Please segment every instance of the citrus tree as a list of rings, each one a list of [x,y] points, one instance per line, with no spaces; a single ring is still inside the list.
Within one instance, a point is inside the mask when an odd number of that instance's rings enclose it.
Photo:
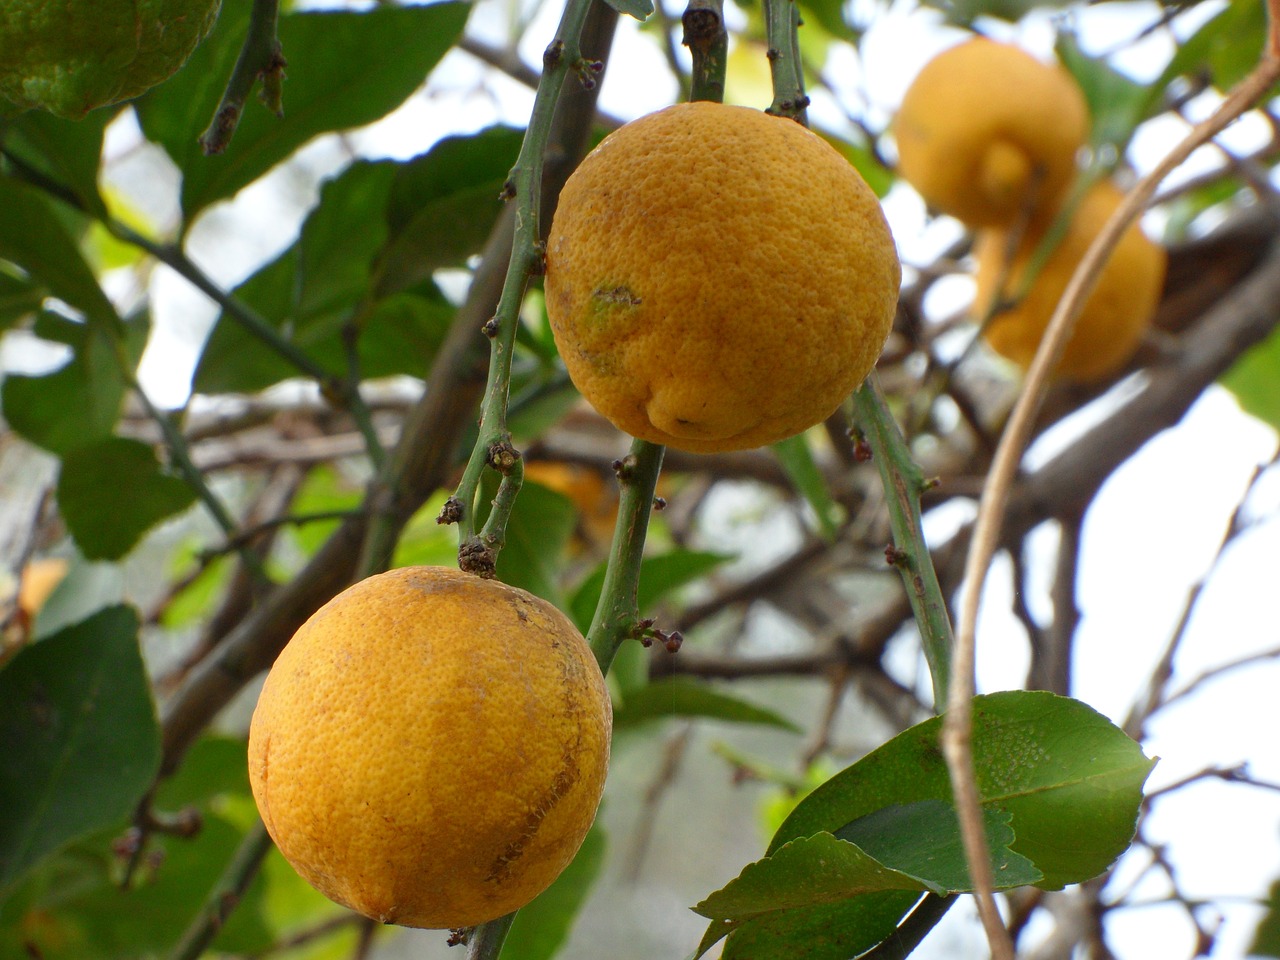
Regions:
[[[312,7],[269,0],[64,7],[0,0],[0,410],[0,744],[0,958],[415,957],[465,950],[470,957],[1094,957],[1280,953],[1280,923],[1268,905],[1280,774],[1242,732],[1260,728],[1251,678],[1274,681],[1275,429],[1280,426],[1277,13],[1252,0],[1160,6],[949,0],[916,6],[803,2],[653,8],[646,0]],[[1181,445],[1175,468],[1123,487],[1164,440]],[[1142,577],[1173,562],[1182,580],[1154,592]],[[1233,611],[1211,598],[1237,580],[1249,586]],[[1154,503],[1163,540],[1138,522]]]

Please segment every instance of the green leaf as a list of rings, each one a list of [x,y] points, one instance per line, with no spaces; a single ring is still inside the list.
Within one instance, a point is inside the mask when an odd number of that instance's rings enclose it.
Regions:
[[[1280,329],[1276,329],[1264,340],[1246,351],[1219,380],[1231,393],[1244,411],[1280,430]]]
[[[43,178],[68,191],[68,199],[88,214],[97,217],[105,216],[106,208],[98,189],[98,175],[105,127],[115,116],[118,110],[94,110],[80,120],[66,120],[43,110],[30,110],[22,114],[9,125],[4,135],[4,146],[6,154]]]
[[[1248,951],[1249,956],[1280,958],[1280,878],[1271,885],[1266,905],[1267,910],[1257,927],[1252,944]]]
[[[1232,0],[1228,6],[1202,25],[1199,30],[1180,45],[1161,76],[1152,86],[1153,103],[1158,104],[1167,86],[1177,77],[1199,77],[1208,68],[1213,85],[1222,91],[1226,91],[1242,79],[1259,61],[1266,30],[1264,5],[1253,0]]]
[[[78,447],[64,456],[56,492],[59,509],[85,558],[115,560],[128,553],[145,532],[161,520],[184,510],[196,500],[195,491],[184,481],[163,470],[150,445],[128,438],[112,437]]]
[[[718,690],[706,683],[683,677],[672,677],[653,681],[628,693],[614,715],[614,730],[620,730],[653,720],[671,717],[695,717],[735,723],[771,726],[797,733],[802,729],[780,714]]]
[[[77,244],[55,212],[49,199],[37,189],[8,177],[0,176],[0,257],[15,264],[50,293],[83,312],[88,318],[111,324],[119,323],[118,315],[99,285]]]
[[[805,498],[816,516],[821,535],[829,542],[833,542],[838,534],[841,510],[832,497],[825,478],[817,466],[805,434],[798,434],[772,445],[772,451],[787,474],[796,490]]]
[[[0,674],[0,741],[6,745],[0,769],[0,861],[0,891],[42,859],[76,837],[84,836],[126,815],[152,783],[160,760],[159,728],[138,646],[138,617],[130,607],[113,606],[20,651]]]
[[[637,597],[640,615],[647,615],[659,601],[672,592],[700,578],[732,557],[724,554],[676,549],[661,555],[643,558],[641,565],[640,579]],[[570,616],[584,633],[589,626],[599,600],[604,580],[605,564],[601,563],[579,586],[570,601]]]
[[[4,261],[0,261],[0,333],[14,325],[18,321],[33,314],[40,308],[45,296],[45,291],[15,270],[9,269]]]
[[[834,37],[855,45],[860,42],[863,31],[856,29],[848,23],[845,17],[845,3],[841,0],[805,0],[799,4],[802,14],[811,14],[814,21]],[[804,20],[810,19],[805,15]]]
[[[398,166],[390,192],[387,217],[391,238],[379,262],[377,289],[382,294],[405,289],[427,279],[440,267],[464,265],[468,257],[480,251],[502,206],[499,194],[516,160],[523,138],[523,130],[495,125],[472,135],[443,138],[429,152]]]
[[[605,835],[597,820],[588,833],[573,860],[548,889],[519,911],[510,929],[502,950],[503,960],[549,960],[556,954],[571,930],[574,921],[601,871],[606,847]]]
[[[984,806],[1009,812],[1016,837],[1011,849],[1030,859],[1045,876],[1037,885],[1052,890],[1097,876],[1125,850],[1132,838],[1144,783],[1155,762],[1144,757],[1140,747],[1103,716],[1081,702],[1042,691],[1011,691],[974,698],[973,752],[979,792]],[[785,821],[769,846],[770,854],[788,841],[823,831],[834,832],[860,817],[891,806],[930,800],[951,801],[950,779],[938,742],[942,718],[934,718],[913,727],[879,747],[811,793]]]
[[[138,102],[140,120],[147,137],[163,145],[183,173],[182,206],[188,219],[213,202],[233,196],[315,136],[369,124],[395,109],[417,88],[462,32],[471,4],[452,2],[406,7],[384,6],[360,13],[342,11],[287,14],[279,19],[279,37],[289,62],[284,92],[284,118],[277,118],[251,100],[226,153],[205,158],[196,140],[212,117],[243,37],[248,2],[227,3],[214,34],[194,53],[186,68]]]
[[[978,18],[986,16],[1004,20],[1010,23],[1017,23],[1032,11],[1039,9],[1057,9],[1068,6],[1070,0],[926,0],[925,5],[941,11],[945,14],[948,22],[956,25],[969,27]]]
[[[712,922],[700,946],[702,953],[728,932],[729,937],[720,960],[844,960],[859,955],[889,937],[903,917],[920,897],[915,891],[892,891],[865,895],[832,903],[822,903],[736,924]]]
[[[453,314],[453,307],[431,286],[419,292],[404,292],[376,302],[367,302],[372,264],[386,237],[385,227],[375,213],[385,207],[396,165],[390,162],[357,162],[323,186],[319,203],[304,223],[297,242],[239,286],[232,295],[272,324],[279,335],[336,376],[346,376],[350,364],[349,333],[356,333],[356,359],[362,379],[404,373],[423,376]],[[220,314],[198,364],[193,384],[199,393],[255,392],[300,374],[297,368],[272,346],[224,313]]]
[[[652,0],[606,0],[610,7],[622,14],[628,15],[639,21],[644,22],[654,11]]]
[[[1116,157],[1122,157],[1137,126],[1146,119],[1153,105],[1152,88],[1138,83],[1109,65],[1104,59],[1088,57],[1080,47],[1074,34],[1064,31],[1059,34],[1056,49],[1059,59],[1072,74],[1084,93],[1091,119],[1090,143],[1096,149],[1104,144],[1114,148]]]
[[[247,746],[244,739],[208,733],[199,739],[184,755],[182,762],[175,773],[160,783],[155,794],[155,806],[161,810],[173,810],[194,805],[208,809],[211,800],[230,794],[250,797],[251,793],[246,756]]]

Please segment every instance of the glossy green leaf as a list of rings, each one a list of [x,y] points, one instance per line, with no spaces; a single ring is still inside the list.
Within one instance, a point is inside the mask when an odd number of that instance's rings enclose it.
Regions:
[[[643,558],[641,566],[640,581],[637,597],[640,615],[646,616],[659,601],[672,592],[702,577],[732,557],[724,554],[676,549],[664,554]],[[604,581],[605,564],[601,565],[579,585],[570,602],[570,614],[579,628],[585,632],[595,612]]]
[[[46,292],[18,271],[9,269],[4,262],[0,260],[0,332],[6,330],[18,321],[31,315],[39,309]]]
[[[804,498],[814,512],[821,535],[829,542],[834,541],[839,528],[841,510],[832,497],[825,478],[815,462],[808,440],[803,433],[773,444],[771,449],[796,489]]]
[[[140,441],[119,437],[110,438],[80,446],[64,456],[56,491],[59,510],[85,558],[115,560],[125,555],[149,529],[161,520],[179,513],[196,501],[195,491],[184,481],[163,469],[151,447]]]
[[[280,18],[279,35],[288,64],[284,93],[284,118],[277,118],[252,100],[248,103],[229,148],[220,156],[204,157],[197,141],[212,117],[242,40],[248,0],[228,0],[215,33],[194,53],[186,68],[138,102],[139,115],[145,135],[162,144],[183,172],[182,204],[188,220],[209,204],[234,195],[318,134],[358,127],[379,119],[399,106],[418,87],[460,34],[471,5],[451,1],[421,6],[383,6],[365,12],[333,11],[286,14]]]
[[[522,486],[512,510],[506,530],[506,543],[498,556],[496,575],[502,581],[529,591],[564,608],[560,581],[561,559],[577,522],[577,512],[565,496],[533,483]],[[488,470],[481,498],[488,503],[497,492],[496,474]]]
[[[603,866],[606,843],[604,832],[597,820],[588,833],[573,860],[548,889],[519,911],[510,929],[502,950],[502,960],[552,960],[567,937]]]
[[[1113,862],[1131,842],[1146,778],[1155,762],[1145,757],[1140,747],[1111,722],[1083,703],[1042,691],[1011,691],[974,698],[973,748],[977,782],[984,808],[1003,810],[1012,815],[1013,850],[1031,860],[1045,877],[1038,885],[1050,890],[1094,877]],[[905,731],[828,781],[807,797],[785,821],[769,846],[770,854],[788,841],[823,831],[834,832],[861,817],[892,806],[930,800],[951,801],[950,779],[938,742],[942,719],[933,718]]]
[[[6,176],[0,176],[0,257],[16,265],[53,295],[60,298],[92,319],[110,324],[119,322],[116,311],[102,290],[74,240],[54,210],[47,196],[35,188]]]
[[[65,843],[99,829],[126,815],[150,786],[160,760],[159,728],[138,646],[138,616],[131,608],[115,605],[22,650],[0,673],[0,742],[6,745],[0,764],[0,830],[0,891]]]
[[[802,732],[800,728],[781,714],[719,690],[707,683],[684,677],[671,677],[653,681],[628,693],[614,713],[614,730],[622,730],[649,721],[673,717],[712,719],[726,722],[770,726],[797,733]]]
[[[1280,430],[1280,329],[1272,332],[1268,337],[1245,352],[1219,380],[1231,393],[1244,411]]]
[[[377,289],[383,294],[408,288],[430,277],[436,268],[464,265],[468,257],[481,250],[503,205],[499,195],[517,157],[523,138],[523,130],[495,125],[472,135],[444,138],[425,154],[398,166],[386,210],[391,238],[379,262]]]

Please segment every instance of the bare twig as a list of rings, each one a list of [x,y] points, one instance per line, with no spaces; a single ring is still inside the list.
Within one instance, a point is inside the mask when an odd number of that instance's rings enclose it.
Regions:
[[[1050,375],[1064,348],[1073,323],[1110,253],[1129,224],[1149,202],[1159,183],[1199,146],[1213,137],[1239,116],[1280,77],[1280,27],[1273,18],[1267,55],[1253,72],[1227,96],[1213,115],[1195,127],[1126,197],[1085,254],[1056,309],[1029,370],[1024,390],[1016,403],[998,447],[980,505],[969,553],[960,607],[960,621],[942,743],[949,768],[980,913],[995,960],[1012,960],[1013,948],[995,904],[971,753],[971,703],[974,693],[974,650],[978,609],[987,570],[998,544],[1006,503]],[[1280,0],[1270,0],[1272,7],[1280,7]]]

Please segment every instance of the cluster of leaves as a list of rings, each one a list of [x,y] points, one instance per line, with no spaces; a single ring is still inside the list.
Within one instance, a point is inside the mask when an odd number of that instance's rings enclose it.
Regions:
[[[525,134],[502,126],[447,139],[410,160],[356,160],[326,183],[293,244],[230,291],[218,290],[183,253],[183,241],[199,216],[261,178],[315,137],[375,122],[399,107],[461,37],[469,11],[465,3],[282,15],[279,34],[290,61],[284,119],[250,108],[225,155],[205,158],[197,144],[236,60],[251,12],[250,0],[226,0],[217,28],[179,75],[131,105],[143,137],[181,171],[180,221],[171,240],[136,231],[100,187],[104,134],[119,111],[100,110],[78,124],[28,112],[0,126],[0,331],[21,325],[69,358],[52,373],[6,375],[0,401],[11,430],[58,460],[55,506],[77,555],[87,561],[123,561],[162,520],[184,516],[199,501],[235,542],[239,522],[191,455],[183,414],[149,409],[146,431],[129,415],[130,403],[147,405],[136,374],[150,330],[147,303],[125,312],[104,291],[93,245],[105,234],[169,266],[219,301],[221,313],[199,356],[191,387],[203,397],[240,396],[306,377],[368,440],[367,464],[385,459],[360,385],[396,375],[423,376],[440,352],[459,310],[437,283],[438,270],[469,267],[500,218],[499,195]],[[65,596],[51,604],[0,673],[0,810],[0,956],[131,958],[172,951],[199,915],[255,822],[239,740],[207,733],[160,779],[166,731],[140,649],[145,624],[131,605],[77,603]],[[781,824],[764,857],[694,908],[710,922],[700,955],[726,937],[725,957],[850,956],[885,940],[925,896],[942,899],[971,889],[933,719],[911,727],[810,793]],[[1054,890],[1099,874],[1128,846],[1150,762],[1120,730],[1081,703],[1047,693],[1015,692],[978,700],[974,742],[985,822],[1001,890],[1029,884]],[[1168,86],[1207,62],[1214,84],[1226,85],[1256,56],[1260,6],[1237,0],[1186,42],[1158,85],[1140,86],[1064,42],[1062,56],[1083,81],[1098,119],[1098,144],[1122,151],[1138,122],[1161,111]],[[511,514],[497,575],[559,603],[585,632],[604,587],[605,565],[577,544],[581,506],[562,493],[530,481]],[[343,956],[363,934],[356,919],[325,902],[272,853],[213,943],[215,952],[250,956],[280,947],[301,931],[332,934],[297,944],[294,956]],[[653,730],[653,722],[676,716],[795,729],[778,715],[690,677],[650,678],[648,657],[632,643],[611,671],[619,738]],[[521,325],[511,387],[513,429],[519,441],[538,441],[575,400],[543,324]],[[606,839],[597,827],[568,871],[513,926],[504,957],[528,960],[554,955],[602,866]],[[831,544],[848,528],[849,504],[841,503],[808,438],[795,438],[771,451],[784,477],[810,511],[816,538]],[[645,613],[721,567],[728,556],[661,542],[642,565],[639,607]],[[213,562],[167,599],[164,625],[209,621],[233,581],[230,563]],[[1273,376],[1280,339],[1272,338],[1228,377],[1245,406],[1280,423]],[[362,511],[362,490],[324,468],[313,470],[290,502],[298,515]],[[299,529],[262,569],[250,551],[242,557],[260,592],[297,574],[296,554],[315,555],[338,521]],[[424,505],[399,539],[395,562],[449,562],[454,547],[433,523],[443,492]],[[801,3],[823,42],[859,43],[864,32],[840,3]],[[881,192],[893,181],[868,142],[843,147]],[[966,24],[979,13],[1020,17],[1024,4],[946,5],[947,16]]]

